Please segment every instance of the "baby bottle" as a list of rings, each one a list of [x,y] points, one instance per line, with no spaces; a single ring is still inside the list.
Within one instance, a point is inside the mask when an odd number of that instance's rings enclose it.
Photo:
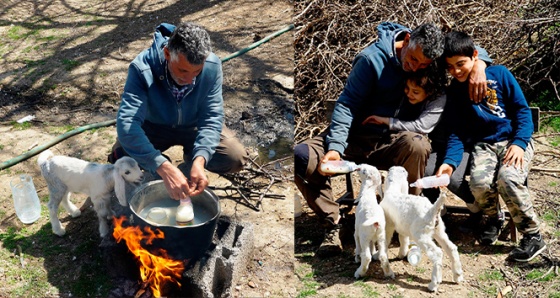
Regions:
[[[421,250],[420,249],[415,242],[412,241],[409,246],[409,250],[407,255],[407,259],[410,264],[414,266],[416,266],[420,263],[422,256]]]
[[[348,173],[357,170],[358,168],[357,164],[353,162],[349,161],[341,160],[336,160],[338,161],[330,160],[332,161],[327,161],[322,163],[320,168],[322,172],[330,174],[339,174]]]
[[[176,212],[176,221],[177,225],[182,226],[190,225],[193,223],[194,215],[193,206],[191,200],[191,199],[188,195],[187,198],[181,200]]]
[[[415,182],[410,184],[410,187],[427,188],[432,188],[442,186],[447,186],[449,183],[449,175],[447,174],[443,174],[439,177],[435,176],[430,176],[419,179]]]

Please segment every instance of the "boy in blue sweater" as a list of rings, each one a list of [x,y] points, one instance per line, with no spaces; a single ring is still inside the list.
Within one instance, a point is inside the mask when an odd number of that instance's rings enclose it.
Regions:
[[[450,131],[445,158],[436,175],[440,175],[446,173],[450,176],[461,160],[465,145],[473,144],[471,171],[470,189],[486,218],[478,241],[485,246],[496,243],[501,223],[498,218],[499,206],[499,195],[503,198],[518,230],[524,235],[518,247],[511,251],[510,258],[522,262],[528,262],[547,248],[539,231],[539,223],[525,182],[529,171],[529,166],[534,152],[532,138],[533,126],[530,109],[520,87],[513,76],[504,66],[495,65],[485,68],[488,86],[486,97],[479,103],[469,100],[467,79],[478,56],[472,38],[465,33],[454,31],[446,34],[444,52],[447,68],[453,79],[447,91],[450,123]]]

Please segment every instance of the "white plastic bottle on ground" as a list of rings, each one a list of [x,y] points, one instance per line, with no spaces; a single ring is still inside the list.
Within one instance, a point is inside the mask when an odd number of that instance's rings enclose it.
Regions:
[[[31,176],[27,174],[22,174],[11,180],[10,184],[12,192],[15,211],[17,216],[23,224],[30,224],[38,220],[41,214],[41,205]]]
[[[340,174],[349,173],[358,169],[358,167],[356,163],[349,161],[341,160],[337,160],[339,161],[331,161],[323,162],[321,165],[321,171],[325,173],[332,174]]]
[[[411,242],[409,246],[409,250],[407,255],[407,259],[408,261],[411,265],[416,266],[420,263],[422,257],[422,253],[420,248],[419,248],[415,242]]]
[[[410,187],[427,188],[432,188],[442,186],[446,186],[449,184],[450,178],[449,180],[449,175],[445,174],[443,174],[439,177],[435,176],[430,176],[419,179],[415,182],[410,184]]]
[[[298,194],[300,193],[295,192],[294,197],[294,218],[300,217],[302,215],[302,211],[301,196]]]
[[[193,205],[192,204],[191,199],[188,195],[186,199],[182,199],[180,200],[180,204],[177,208],[176,217],[176,221],[177,225],[183,226],[192,224],[194,217]]]

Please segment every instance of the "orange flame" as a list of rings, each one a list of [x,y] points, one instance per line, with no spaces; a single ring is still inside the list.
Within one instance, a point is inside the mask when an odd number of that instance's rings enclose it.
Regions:
[[[113,218],[115,228],[114,229],[113,235],[117,243],[124,239],[128,248],[136,257],[140,264],[140,273],[143,281],[149,283],[152,293],[156,297],[160,297],[163,285],[169,282],[173,282],[181,286],[179,280],[184,269],[184,265],[182,261],[173,260],[169,258],[165,250],[159,249],[158,253],[160,256],[152,254],[141,246],[141,241],[145,241],[146,244],[150,245],[154,239],[164,239],[164,233],[157,228],[155,233],[149,227],[145,227],[143,231],[138,227],[128,226],[130,227],[123,227],[122,224],[126,217],[122,216],[119,218]]]

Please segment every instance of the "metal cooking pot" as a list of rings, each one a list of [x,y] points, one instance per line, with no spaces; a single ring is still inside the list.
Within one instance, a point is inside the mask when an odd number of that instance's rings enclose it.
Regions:
[[[177,260],[193,259],[197,259],[202,256],[210,247],[217,225],[221,210],[220,211],[219,199],[213,192],[207,189],[199,195],[191,197],[195,216],[194,223],[188,226],[176,226],[174,219],[174,213],[180,202],[170,198],[168,193],[162,180],[155,180],[147,183],[141,186],[133,196],[130,202],[130,208],[132,212],[132,224],[142,227],[149,227],[154,231],[159,228],[164,234],[164,239],[155,239],[151,245],[141,243],[144,248],[155,254],[160,249],[165,249],[170,257]],[[166,213],[167,221],[162,221],[158,213],[158,218],[154,217],[150,211],[156,208],[164,209]]]

